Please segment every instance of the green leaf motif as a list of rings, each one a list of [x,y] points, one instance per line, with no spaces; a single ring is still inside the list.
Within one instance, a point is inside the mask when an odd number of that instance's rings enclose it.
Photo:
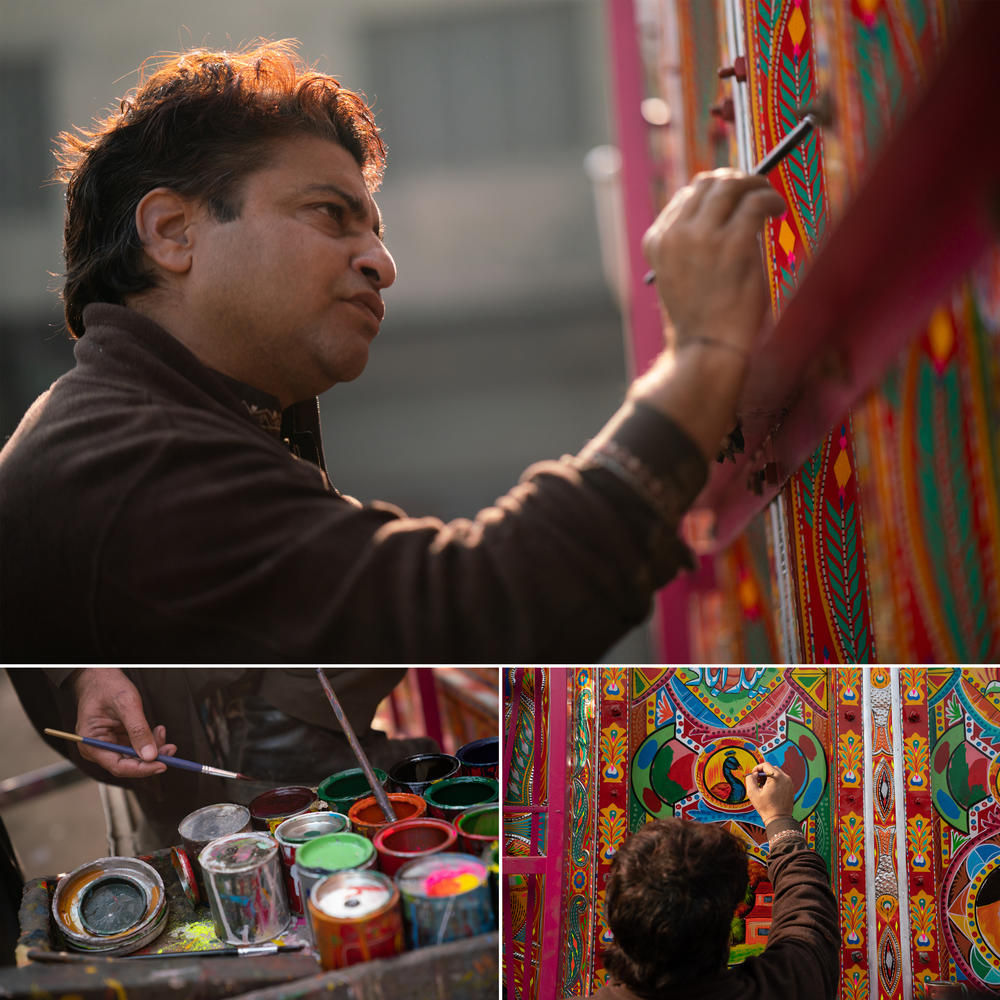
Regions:
[[[842,645],[851,663],[869,663],[871,652],[868,629],[864,621],[864,606],[858,541],[856,502],[852,501],[842,513],[837,504],[828,499],[823,523],[826,578],[830,588],[833,616]]]

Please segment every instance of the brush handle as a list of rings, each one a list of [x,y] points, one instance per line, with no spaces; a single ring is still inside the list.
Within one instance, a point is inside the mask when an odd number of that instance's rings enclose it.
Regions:
[[[79,741],[95,747],[116,752],[126,756],[141,760],[145,763],[153,763],[144,760],[132,747],[124,746],[87,737],[81,737]],[[180,758],[163,755],[158,755],[155,760],[170,766],[200,773],[203,769],[203,765]]]

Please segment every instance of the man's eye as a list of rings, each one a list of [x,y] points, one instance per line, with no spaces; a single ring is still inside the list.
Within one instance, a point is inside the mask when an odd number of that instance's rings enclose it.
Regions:
[[[318,207],[333,220],[337,222],[342,222],[345,214],[343,206],[333,203],[324,203]]]

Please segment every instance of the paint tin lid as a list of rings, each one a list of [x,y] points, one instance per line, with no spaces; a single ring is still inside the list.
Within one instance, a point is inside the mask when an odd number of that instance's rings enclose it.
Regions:
[[[324,835],[349,831],[350,821],[345,814],[333,812],[316,812],[291,817],[279,824],[274,833],[275,838],[284,845],[297,846]]]
[[[331,872],[358,867],[368,861],[373,855],[374,847],[371,841],[357,834],[345,832],[324,835],[308,841],[298,848],[296,862],[300,868]]]
[[[316,800],[316,795],[311,788],[304,786],[284,786],[263,793],[252,800],[249,805],[251,816],[256,820],[261,821],[276,817],[291,815],[307,808]]]
[[[250,813],[246,806],[233,803],[218,803],[203,807],[188,814],[179,824],[178,831],[182,837],[193,842],[206,842],[239,832],[250,823]]]
[[[71,948],[80,951],[118,955],[127,954],[142,947],[161,932],[166,918],[166,895],[161,877],[153,867],[135,858],[110,857],[97,860],[84,865],[60,879],[52,899],[51,909],[54,922]]]
[[[351,921],[369,918],[390,906],[398,898],[398,893],[390,878],[381,873],[366,871],[348,871],[332,874],[315,884],[310,894],[312,905],[321,912],[339,921]]]
[[[179,847],[170,848],[171,862],[185,896],[193,907],[197,906],[200,901],[200,893],[194,871],[189,858],[185,850]]]
[[[488,874],[486,865],[473,855],[457,853],[445,853],[419,858],[404,865],[396,875],[396,881],[402,895],[412,897],[433,897],[456,896],[477,889],[487,881]]]
[[[203,869],[207,872],[232,874],[251,871],[261,867],[272,858],[277,856],[278,845],[269,835],[258,832],[246,832],[235,834],[212,841],[200,853],[198,859]]]

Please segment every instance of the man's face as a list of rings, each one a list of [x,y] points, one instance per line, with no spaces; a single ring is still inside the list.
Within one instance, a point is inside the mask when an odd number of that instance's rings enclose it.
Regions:
[[[284,406],[325,391],[335,383],[355,379],[366,367],[369,345],[377,334],[384,310],[380,293],[396,279],[395,263],[380,239],[381,219],[353,156],[340,145],[317,137],[305,136],[275,142],[267,167],[248,175],[242,186],[238,219],[221,223],[203,208],[193,227],[194,251],[185,289],[187,311],[214,342],[220,369],[278,397]]]

